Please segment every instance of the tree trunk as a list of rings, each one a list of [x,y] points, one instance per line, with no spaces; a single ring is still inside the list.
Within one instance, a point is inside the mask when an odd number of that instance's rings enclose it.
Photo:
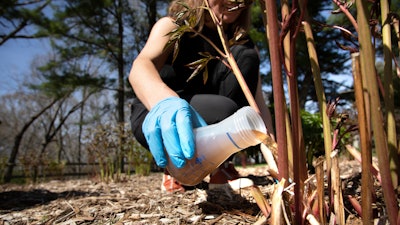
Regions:
[[[35,115],[31,118],[31,120],[26,123],[21,130],[16,136],[14,141],[14,145],[9,158],[6,171],[5,173],[4,180],[6,182],[10,182],[12,177],[13,168],[14,168],[19,149],[23,136],[32,123],[48,109],[54,105],[58,100],[54,99],[52,102]]]
[[[118,63],[118,116],[117,121],[118,119],[118,126],[120,130],[119,134],[120,142],[119,150],[120,170],[122,174],[124,171],[124,145],[125,141],[124,128],[125,119],[124,110],[125,95],[124,62],[124,38],[123,40],[124,34],[124,28],[122,18],[121,10],[117,9],[118,14],[117,15],[119,39]],[[118,0],[118,8],[123,7],[122,0]]]

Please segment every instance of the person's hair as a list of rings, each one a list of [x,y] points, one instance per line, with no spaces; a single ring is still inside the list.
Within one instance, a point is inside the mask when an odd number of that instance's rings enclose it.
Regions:
[[[196,19],[195,24],[195,28],[200,32],[204,26],[206,17],[209,12],[204,9],[205,5],[204,0],[173,0],[170,5],[169,10],[169,16],[178,22],[182,22],[189,19],[190,16],[194,15],[190,13],[181,14],[184,12],[188,9],[186,7],[193,10],[192,13],[194,13]],[[247,8],[243,9],[240,15],[234,23],[230,27],[230,31],[233,32],[237,30],[243,30],[247,32],[249,30],[251,23],[250,18],[251,20],[250,7],[245,7]]]

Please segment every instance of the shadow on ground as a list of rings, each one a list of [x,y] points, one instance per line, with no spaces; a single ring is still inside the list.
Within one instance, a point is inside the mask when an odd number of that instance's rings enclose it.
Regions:
[[[46,204],[50,202],[60,198],[65,199],[76,197],[84,196],[88,196],[89,193],[80,191],[67,191],[59,193],[52,192],[44,189],[35,189],[28,191],[12,191],[0,192],[0,209],[1,213],[9,211],[20,211],[25,209],[33,207],[40,204]],[[96,196],[96,193],[91,193],[90,192],[90,196]]]
[[[202,210],[203,213],[208,214],[213,214],[234,213],[240,211],[245,211],[245,213],[254,216],[258,214],[260,210],[256,203],[242,196],[241,191],[234,191],[229,188],[224,188],[218,189],[207,190],[207,201],[203,202],[198,205]],[[260,176],[250,175],[245,177],[253,180],[255,185],[264,185],[273,183],[273,180],[265,176]]]

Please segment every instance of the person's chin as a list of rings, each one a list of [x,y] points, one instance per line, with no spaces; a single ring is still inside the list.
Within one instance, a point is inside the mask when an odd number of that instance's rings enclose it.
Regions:
[[[235,22],[236,18],[224,18],[223,23],[226,24],[231,24]]]

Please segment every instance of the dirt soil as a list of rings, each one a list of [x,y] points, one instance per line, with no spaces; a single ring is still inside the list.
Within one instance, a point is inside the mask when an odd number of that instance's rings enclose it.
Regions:
[[[233,192],[226,190],[208,190],[206,182],[183,193],[168,194],[162,193],[160,187],[162,173],[152,173],[148,176],[131,175],[118,182],[101,182],[95,178],[86,178],[67,180],[55,180],[33,185],[0,185],[0,225],[13,224],[137,224],[254,224],[259,220],[261,213],[249,190],[244,189],[239,192]],[[271,197],[274,182],[271,177],[266,175],[267,166],[250,166],[246,168],[237,168],[242,175],[252,178],[267,198]],[[344,191],[359,197],[360,189],[360,167],[358,162],[349,161],[341,166]],[[347,220],[346,224],[361,224],[361,220],[349,204],[345,204]],[[377,213],[384,214],[382,199],[378,190],[377,195]],[[345,192],[343,196],[347,196]]]

